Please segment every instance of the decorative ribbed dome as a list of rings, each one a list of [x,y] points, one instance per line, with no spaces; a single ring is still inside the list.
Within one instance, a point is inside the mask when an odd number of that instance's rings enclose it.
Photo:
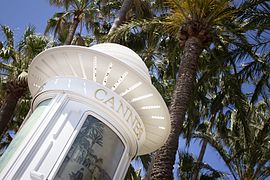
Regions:
[[[93,46],[89,48],[103,53],[113,57],[128,65],[129,66],[134,69],[151,83],[151,80],[149,74],[148,69],[145,64],[142,60],[135,52],[128,48],[124,46],[118,44],[112,43],[104,43],[100,44],[94,45]]]

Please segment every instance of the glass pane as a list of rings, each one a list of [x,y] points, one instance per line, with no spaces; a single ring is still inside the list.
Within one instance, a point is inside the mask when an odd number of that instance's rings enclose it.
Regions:
[[[108,127],[103,123],[94,117],[89,115],[85,121],[78,134],[68,153],[63,162],[55,178],[57,180],[108,180],[112,179],[115,173],[117,167],[124,151],[124,145],[118,136]]]
[[[18,148],[29,133],[33,128],[36,123],[39,122],[39,117],[41,117],[41,114],[48,108],[49,104],[51,101],[51,99],[47,99],[39,104],[32,114],[23,126],[21,130],[17,133],[11,143],[8,147],[6,151],[3,155],[0,160],[0,173],[6,165],[10,159],[16,152]]]

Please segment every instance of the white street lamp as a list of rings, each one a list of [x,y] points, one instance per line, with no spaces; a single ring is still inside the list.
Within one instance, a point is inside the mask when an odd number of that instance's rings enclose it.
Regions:
[[[161,96],[151,83],[147,68],[139,56],[128,48],[117,44],[105,43],[96,45],[90,48],[75,46],[64,46],[48,49],[37,56],[30,65],[28,79],[29,88],[33,99],[31,111],[31,115],[18,133],[1,159],[0,164],[0,179],[28,179],[38,180],[47,179],[84,179],[124,179],[129,163],[134,156],[153,152],[165,143],[170,129],[170,123],[168,109]]]

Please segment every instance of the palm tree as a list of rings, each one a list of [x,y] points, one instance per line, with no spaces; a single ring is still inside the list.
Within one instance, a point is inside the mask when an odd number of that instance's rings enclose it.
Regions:
[[[0,83],[1,91],[3,93],[3,102],[1,106],[0,115],[0,134],[2,135],[4,131],[7,127],[7,124],[12,120],[15,109],[19,100],[28,94],[27,75],[28,66],[33,58],[39,53],[45,49],[49,41],[46,37],[37,35],[35,34],[34,27],[28,27],[25,32],[22,39],[19,43],[17,48],[15,49],[13,32],[6,26],[1,26],[1,30],[5,37],[5,42],[1,42],[0,58],[1,60],[0,64],[1,72],[1,79]]]
[[[147,169],[148,169],[150,164],[149,164],[151,160],[151,155],[147,154],[145,155],[139,156],[137,157],[133,160],[134,164],[137,164],[137,166],[134,167],[131,163],[126,174],[125,180],[136,180],[147,179]],[[141,174],[141,171],[146,172],[145,176],[144,178]],[[135,167],[138,168],[138,163],[139,165],[140,163],[139,167],[140,167],[139,169],[135,169]]]
[[[179,173],[176,175],[179,177],[183,180],[187,180],[192,179],[194,170],[196,167],[200,167],[200,169],[204,170],[204,174],[203,172],[200,177],[201,180],[205,179],[212,180],[219,178],[222,178],[226,176],[226,174],[215,169],[208,164],[207,163],[199,162],[199,164],[197,159],[191,154],[189,152],[179,151],[177,154],[179,158],[178,169]]]
[[[110,35],[112,40],[116,40],[119,36],[125,40],[131,33],[131,37],[134,32],[147,30],[148,31],[155,30],[151,32],[150,37],[153,37],[155,43],[150,43],[153,41],[149,41],[149,35],[145,45],[147,50],[153,48],[150,52],[150,56],[158,49],[153,47],[158,45],[162,53],[160,53],[160,59],[164,59],[163,55],[172,55],[173,49],[179,46],[175,46],[175,44],[169,45],[168,42],[169,41],[176,43],[176,41],[171,40],[176,38],[168,34],[166,30],[164,35],[160,33],[165,31],[161,28],[164,23],[162,17],[161,20],[157,19],[150,22],[145,20],[141,21],[133,22],[124,25],[119,28],[116,33]],[[155,166],[159,169],[155,170],[159,173],[161,168],[162,170],[161,174],[165,175],[165,177],[155,177],[158,179],[168,179],[172,178],[172,169],[174,162],[174,155],[176,152],[178,145],[178,135],[179,137],[181,127],[180,124],[182,124],[184,119],[180,121],[173,121],[179,123],[173,125],[171,129],[175,132],[172,138],[171,136],[171,141],[167,144],[171,149],[171,151],[166,150],[166,153],[170,152],[170,154],[167,154],[166,157],[161,155],[156,155],[163,158],[162,159],[159,164]],[[185,77],[190,78],[188,82],[189,88],[192,88],[196,73],[198,64],[195,62],[201,53],[204,46],[199,42],[197,43],[197,38],[191,36],[191,42],[195,40],[196,42],[193,49],[189,47],[193,45],[189,43],[189,40],[185,49],[191,49],[191,51],[183,53],[181,65],[186,66],[179,69],[184,70],[196,70],[190,73]],[[178,65],[174,63],[179,61],[179,57],[173,56],[177,60],[172,60],[171,56],[165,56],[165,62],[169,62],[169,64],[173,65],[172,68],[176,68]],[[192,91],[190,89],[186,89],[185,92],[181,98],[184,98],[186,107],[187,108],[188,95],[192,95]],[[179,96],[176,94],[173,98],[172,104],[177,104]],[[172,107],[171,110],[171,116],[176,118],[180,117],[178,113],[173,115]],[[165,159],[171,163],[163,163]],[[173,105],[174,109],[179,109],[177,106]],[[169,21],[165,22],[166,27],[168,27],[168,22]],[[187,86],[180,86],[183,88],[188,88]],[[184,116],[185,112],[182,111],[182,115]],[[199,49],[196,49],[197,45],[199,45]],[[193,54],[193,50],[198,51]],[[176,51],[175,55],[180,54]],[[166,44],[163,48],[163,42]],[[190,53],[196,57],[190,56]],[[166,165],[167,168],[161,167]],[[164,49],[168,49],[165,53]],[[184,42],[180,40],[181,44]],[[178,93],[179,95],[179,89],[177,89]],[[180,24],[178,23],[171,23],[174,24]],[[158,34],[157,30],[160,30]],[[157,33],[159,37],[156,37]],[[180,48],[183,48],[182,44]],[[182,61],[186,59],[188,61]],[[166,72],[172,72],[171,70]],[[171,174],[168,176],[165,174]],[[178,72],[179,76],[181,73]],[[180,80],[178,77],[178,82]],[[181,84],[184,82],[182,80]],[[118,35],[115,34],[119,33]],[[179,88],[179,82],[178,85]],[[177,100],[177,102],[174,101]]]
[[[209,133],[195,132],[193,137],[206,139],[211,146],[215,148],[228,167],[232,175],[236,179],[246,180],[249,179],[264,179],[270,176],[270,170],[269,161],[270,157],[269,148],[270,147],[269,134],[270,124],[269,99],[264,99],[255,103],[256,104],[248,102],[247,97],[243,94],[238,86],[230,81],[228,86],[232,89],[231,92],[230,102],[234,104],[236,108],[232,110],[228,110],[225,115],[220,115],[217,124],[217,131],[215,134]]]
[[[64,44],[68,45],[72,43],[73,38],[78,27],[80,25],[81,32],[84,25],[87,31],[92,31],[90,32],[98,37],[98,33],[102,33],[102,31],[109,31],[109,27],[107,27],[106,18],[106,14],[103,13],[101,9],[105,7],[105,4],[102,5],[100,1],[80,0],[50,0],[50,4],[58,7],[62,7],[66,10],[63,12],[55,13],[55,15],[48,21],[45,33],[46,34],[51,31],[53,31],[54,35],[58,35],[60,40],[64,40]],[[111,6],[114,7],[113,3]]]
[[[248,42],[245,35],[241,34],[243,31],[241,30],[246,21],[242,20],[233,22],[237,18],[232,14],[236,13],[238,16],[238,11],[235,10],[228,1],[195,1],[189,0],[187,1],[171,1],[168,3],[172,6],[168,18],[163,18],[169,14],[160,15],[152,21],[143,20],[132,22],[125,24],[118,28],[116,32],[111,34],[109,38],[117,42],[131,44],[128,42],[137,42],[137,38],[134,38],[134,34],[139,35],[139,38],[144,39],[140,42],[144,43],[144,49],[150,49],[150,55],[151,57],[157,48],[151,49],[154,46],[149,46],[148,38],[150,37],[158,40],[153,41],[156,46],[160,47],[162,41],[162,37],[167,40],[174,39],[179,31],[179,43],[184,52],[179,57],[174,56],[175,59],[181,59],[181,63],[179,69],[175,92],[171,108],[172,126],[172,135],[166,145],[167,147],[163,147],[162,152],[157,155],[159,161],[156,165],[156,172],[151,174],[161,174],[152,179],[169,179],[173,176],[167,176],[171,171],[174,160],[174,154],[178,145],[178,136],[185,118],[185,113],[192,93],[195,76],[201,63],[198,59],[203,49],[212,50],[213,47],[206,49],[212,41],[214,46],[223,48],[231,53],[237,53],[237,52],[254,55],[254,52],[250,52],[251,46],[246,46]],[[235,56],[223,64],[223,68],[232,64],[232,69],[236,69],[233,61],[240,56]],[[174,110],[181,110],[181,113],[175,113]],[[260,58],[252,57],[256,61]],[[231,48],[231,45],[238,47],[236,48]],[[132,43],[131,48],[135,44],[139,43]],[[159,56],[160,60],[165,57]],[[211,67],[212,62],[208,62]],[[240,7],[241,11],[245,9]],[[185,85],[187,81],[189,86]],[[171,35],[167,34],[172,31]],[[164,33],[157,32],[159,30]],[[155,37],[158,33],[159,37]],[[146,33],[151,31],[151,34]],[[172,47],[171,52],[174,52]]]
[[[219,111],[222,111],[223,107],[222,106],[222,100],[224,97],[223,93],[219,93],[213,100],[213,102],[210,102],[211,104],[210,116],[208,121],[204,121],[203,123],[199,125],[197,129],[202,129],[207,132],[211,132],[216,120],[216,117]],[[204,140],[203,138],[202,143],[198,158],[196,159],[196,163],[192,172],[192,174],[193,174],[191,179],[196,180],[198,179],[200,170],[200,166],[199,165],[203,162],[204,154],[205,154],[208,142],[205,138]]]
[[[124,0],[118,13],[118,16],[115,18],[108,34],[110,35],[112,33],[121,25],[134,16],[133,19],[145,18],[149,18],[153,16],[153,14],[150,7],[150,3],[148,1],[136,0]],[[131,12],[130,14],[128,13]]]
[[[238,12],[238,16],[241,23],[246,32],[253,31],[253,33],[246,33],[246,37],[247,35],[250,42],[251,41],[249,45],[245,44],[237,44],[242,48],[237,48],[231,51],[227,46],[224,50],[228,51],[227,53],[230,59],[234,58],[239,63],[235,64],[231,59],[230,61],[233,67],[235,75],[239,76],[238,79],[244,80],[244,83],[253,84],[255,87],[254,93],[249,94],[250,98],[250,103],[255,103],[261,97],[267,97],[267,91],[268,93],[270,88],[269,83],[269,73],[267,73],[269,70],[269,62],[268,51],[267,47],[270,43],[269,38],[265,37],[265,33],[270,30],[267,25],[269,22],[269,16],[270,8],[266,1],[246,1],[242,2]],[[203,142],[199,156],[197,160],[202,162],[205,151],[207,144],[207,139],[203,139],[202,142]],[[197,179],[199,169],[195,169],[197,170],[193,174],[193,179]],[[210,126],[214,126],[216,125],[210,122]],[[228,108],[228,105],[223,104],[223,108],[227,106]],[[216,88],[222,89],[222,87],[218,86]],[[242,63],[239,68],[238,64]],[[245,59],[248,62],[244,62]],[[224,95],[227,92],[223,92]],[[214,104],[210,106],[215,106]],[[207,130],[211,131],[210,129]]]
[[[206,98],[210,94],[206,94],[201,95],[207,99],[206,101],[211,103],[211,115],[213,111],[219,115],[211,116],[210,125],[206,126],[206,128],[201,125],[201,127],[196,129],[203,133],[207,134],[206,139],[202,138],[203,143],[198,160],[197,159],[198,163],[202,162],[202,161],[206,146],[209,140],[210,136],[212,136],[218,132],[220,136],[225,143],[229,142],[227,138],[238,138],[239,134],[232,134],[228,135],[228,130],[227,126],[236,120],[230,120],[231,116],[226,115],[229,113],[231,114],[230,109],[235,106],[237,111],[238,108],[244,108],[248,104],[244,94],[241,91],[242,82],[251,84],[254,83],[255,89],[251,95],[249,92],[248,96],[251,105],[256,103],[255,99],[261,98],[264,96],[257,96],[260,95],[264,95],[264,92],[269,92],[269,86],[267,90],[267,80],[262,81],[263,77],[267,77],[267,73],[265,73],[267,59],[262,53],[261,57],[254,57],[252,62],[250,58],[248,60],[248,64],[237,70],[235,62],[232,62],[232,69],[230,70],[227,68],[223,70],[224,72],[217,77],[224,77],[220,79],[215,77],[218,80],[219,84],[214,84],[215,89],[218,89],[218,93],[213,94],[217,94],[216,99],[218,100],[211,102]],[[214,142],[215,138],[212,138],[215,146],[217,146],[217,150],[223,155],[225,160],[235,179],[238,179],[233,167],[230,165],[229,161],[226,161],[226,146],[222,150],[222,146],[225,144],[220,141]],[[250,136],[249,124],[245,116],[249,116],[247,112],[242,112],[242,118],[239,118],[238,123],[242,123],[243,128],[246,134],[246,140],[244,141],[249,141],[247,136]],[[246,51],[244,52],[237,50],[237,56],[240,54],[249,54],[253,56],[256,54],[251,51]],[[199,175],[199,169],[197,166],[193,174],[193,179],[197,179]],[[225,53],[229,55],[226,57],[221,58],[223,59],[231,59],[234,55],[234,53]],[[236,167],[244,172],[243,167]],[[200,110],[197,112],[202,112],[202,116],[205,110]],[[212,79],[211,84],[216,83]],[[212,126],[214,126],[214,130],[212,131]],[[238,127],[235,132],[239,131]],[[218,110],[219,106],[222,109]],[[213,125],[213,120],[216,121]],[[235,157],[231,157],[230,161],[231,160]],[[200,90],[201,88],[195,88]],[[259,79],[259,82],[256,80]],[[209,83],[205,83],[206,85]],[[220,98],[218,96],[221,95]],[[214,107],[214,111],[212,110]],[[225,113],[223,112],[228,111]]]
[[[133,166],[129,166],[129,170],[128,168],[127,173],[125,179],[126,180],[141,180],[144,179],[140,176],[141,170],[139,169],[140,170],[135,170]]]
[[[62,44],[64,44],[65,40],[66,40],[70,24],[66,16],[67,14],[63,12],[59,13],[55,13],[52,18],[48,20],[47,25],[45,31],[45,35],[46,35],[51,31],[53,32],[53,36],[56,37],[57,37],[58,41]]]
[[[166,24],[169,29],[172,33],[178,33],[179,41],[179,46],[183,48],[176,84],[170,108],[171,120],[171,131],[168,139],[164,146],[160,148],[157,153],[154,165],[151,174],[151,179],[172,179],[172,169],[175,159],[175,154],[178,148],[178,138],[180,134],[192,94],[196,77],[196,74],[198,70],[198,60],[204,48],[208,47],[214,38],[226,24],[234,18],[232,8],[229,2],[224,0],[219,1],[209,0],[201,0],[197,1],[193,0],[180,1],[172,0],[169,1],[171,14],[166,19],[167,23]]]
[[[109,32],[109,34],[113,32],[113,30],[114,32],[116,28],[120,26],[118,25],[121,25],[126,19],[127,12],[131,9],[131,6],[133,2],[132,0],[124,0],[122,5],[119,11],[117,19],[116,17],[111,28]]]

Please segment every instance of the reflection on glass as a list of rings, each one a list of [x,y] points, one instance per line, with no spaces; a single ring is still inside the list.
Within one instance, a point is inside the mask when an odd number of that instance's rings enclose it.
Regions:
[[[57,180],[111,180],[113,177],[119,162],[121,158],[124,151],[124,146],[122,142],[118,136],[108,127],[103,123],[94,117],[89,115],[85,121],[69,151],[62,164],[55,178]]]
[[[26,122],[23,126],[23,128],[17,133],[15,137],[12,141],[10,145],[8,147],[6,151],[3,155],[0,160],[0,172],[1,172],[13,155],[17,152],[18,148],[26,138],[36,124],[41,120],[40,118],[42,113],[48,108],[51,101],[51,99],[47,99],[40,103]]]

